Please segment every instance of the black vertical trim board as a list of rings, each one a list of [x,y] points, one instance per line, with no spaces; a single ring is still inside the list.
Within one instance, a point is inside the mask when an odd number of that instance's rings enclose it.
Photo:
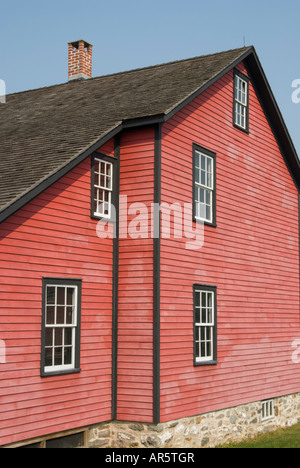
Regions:
[[[160,424],[160,247],[161,225],[161,218],[160,209],[155,209],[154,232],[158,235],[153,238],[153,253],[154,257],[153,264],[153,424]],[[160,206],[161,202],[161,124],[158,124],[155,128],[155,143],[154,166],[154,203]]]
[[[118,368],[118,302],[119,280],[119,206],[120,172],[120,134],[115,137],[115,148],[114,153],[116,160],[114,167],[114,182],[113,201],[116,211],[116,219],[114,227],[113,252],[113,280],[112,315],[112,383],[111,381],[112,389],[112,399],[111,408],[112,420],[117,420],[117,388],[118,380],[117,376]]]

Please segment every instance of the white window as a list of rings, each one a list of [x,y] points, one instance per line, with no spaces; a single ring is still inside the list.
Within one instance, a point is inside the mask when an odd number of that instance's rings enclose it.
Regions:
[[[214,175],[214,158],[200,151],[195,150],[195,166],[194,170],[195,178],[194,183],[195,185],[194,190],[195,198],[194,202],[195,210],[195,218],[204,222],[213,223],[214,213]]]
[[[216,342],[217,338],[216,331],[216,287],[209,287],[194,285],[194,341],[195,364],[211,362],[216,362]]]
[[[240,77],[242,76],[235,74],[234,105],[234,121],[235,125],[247,131],[248,123],[248,89],[249,85],[247,80]]]
[[[112,189],[113,191],[113,164],[104,160],[100,160],[95,158],[94,163],[94,215],[98,217],[107,218],[111,218]]]
[[[79,357],[80,337],[79,328],[80,306],[80,291],[81,283],[79,280],[75,281],[66,281],[65,285],[60,279],[58,282],[44,281],[44,296],[43,329],[42,370],[43,374],[73,370],[79,366]]]
[[[267,400],[263,402],[262,403],[262,421],[267,421],[265,420],[273,419],[275,416],[274,405],[274,401],[272,398],[271,400]]]

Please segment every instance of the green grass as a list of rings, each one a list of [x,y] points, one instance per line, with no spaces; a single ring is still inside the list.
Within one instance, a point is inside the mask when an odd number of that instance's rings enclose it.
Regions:
[[[219,447],[222,448],[300,448],[300,423],[289,428],[277,430],[276,432],[264,434],[256,437],[257,438],[246,440],[241,443],[235,444],[231,444],[224,446]]]

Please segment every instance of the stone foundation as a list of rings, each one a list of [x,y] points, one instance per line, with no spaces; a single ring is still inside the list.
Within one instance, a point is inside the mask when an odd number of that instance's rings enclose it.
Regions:
[[[296,424],[300,421],[300,393],[274,399],[274,418],[262,422],[262,402],[257,402],[219,411],[156,425],[137,423],[113,422],[102,424],[88,430],[87,443],[88,447],[135,448],[212,448],[225,443],[237,442],[264,432],[268,432]]]

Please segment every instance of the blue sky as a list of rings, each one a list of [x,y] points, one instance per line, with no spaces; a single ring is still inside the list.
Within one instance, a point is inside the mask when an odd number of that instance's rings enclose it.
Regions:
[[[265,0],[246,2],[227,0],[80,0],[11,0],[6,2],[0,0],[0,79],[5,80],[8,93],[60,83],[67,81],[67,43],[82,38],[93,44],[93,76],[102,75],[239,47],[245,45],[254,45],[256,49],[294,142],[300,156],[300,105],[292,102],[292,81],[300,78],[300,0]]]

